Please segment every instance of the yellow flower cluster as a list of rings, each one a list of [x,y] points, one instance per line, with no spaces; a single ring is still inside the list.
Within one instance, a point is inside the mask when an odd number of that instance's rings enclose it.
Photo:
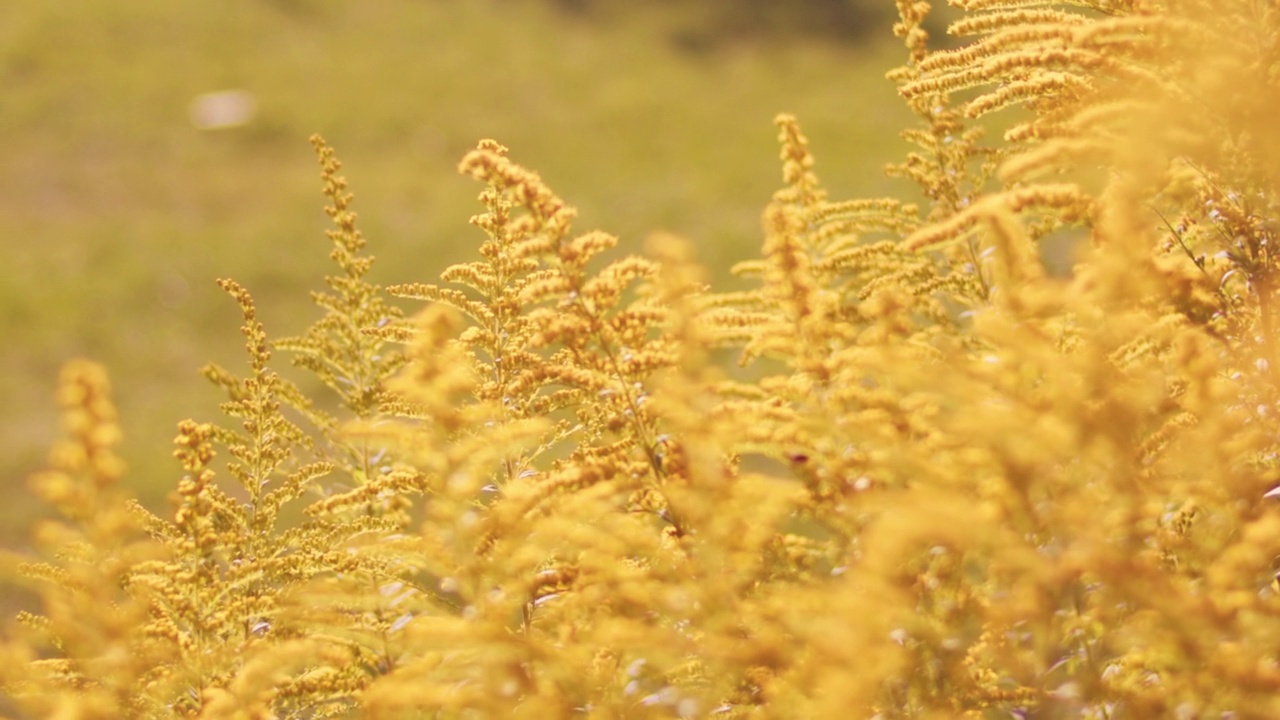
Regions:
[[[889,173],[917,184],[925,201],[827,198],[797,119],[778,117],[782,186],[762,213],[762,256],[735,266],[750,290],[715,292],[682,239],[655,235],[643,256],[619,254],[613,235],[573,231],[574,210],[495,141],[483,140],[458,169],[482,184],[478,258],[443,270],[439,282],[378,287],[334,153],[316,137],[336,271],[314,300],[323,314],[302,337],[273,341],[239,283],[219,281],[241,308],[248,363],[244,376],[214,365],[203,373],[226,392],[223,423],[179,423],[172,514],[157,517],[121,496],[116,420],[103,370],[85,361],[69,364],[59,387],[68,432],[30,488],[61,516],[35,528],[41,559],[4,554],[0,567],[34,589],[40,608],[22,614],[0,635],[0,688],[20,718],[713,718],[1280,717],[1280,492],[1280,383],[1276,309],[1280,147],[1269,124],[1280,108],[1280,9],[1250,0],[963,0],[949,31],[969,44],[935,52],[925,29],[929,3],[901,0],[896,28],[909,61],[889,74],[921,122],[902,134],[915,148]],[[272,357],[282,351],[334,397],[308,398]],[[987,116],[1021,106],[999,140],[983,141]],[[423,308],[407,319],[389,298],[419,300]],[[1044,247],[1067,244],[1070,261],[1052,260]],[[728,349],[746,370],[720,363]]]

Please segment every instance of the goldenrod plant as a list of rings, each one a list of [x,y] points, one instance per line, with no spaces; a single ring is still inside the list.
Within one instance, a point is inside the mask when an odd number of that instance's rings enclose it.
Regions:
[[[445,269],[440,282],[377,287],[337,161],[317,137],[337,270],[314,300],[324,313],[303,337],[271,341],[244,286],[220,280],[242,312],[248,371],[204,370],[227,394],[224,423],[181,422],[174,452],[181,470],[169,515],[155,516],[123,496],[119,433],[103,369],[83,360],[68,364],[59,388],[68,433],[30,487],[60,515],[34,530],[42,558],[5,556],[6,571],[34,589],[40,609],[17,617],[0,644],[0,679],[16,717],[99,718],[670,718],[1272,718],[1280,716],[1280,531],[1276,288],[1278,67],[1280,10],[1265,1],[959,0],[948,50],[929,45],[926,2],[897,2],[908,63],[889,74],[921,122],[903,133],[915,149],[890,172],[918,184],[923,200],[827,198],[798,120],[779,116],[783,186],[764,210],[762,256],[735,267],[750,289],[720,293],[709,286],[688,242],[658,234],[639,256],[619,254],[615,236],[573,230],[574,210],[495,141],[482,140],[459,169],[482,184],[478,259]],[[290,382],[274,358],[283,352],[315,380]],[[1070,267],[1046,259],[1048,243],[1072,247]],[[417,302],[409,317],[390,298]],[[985,118],[1003,112],[999,135]]]

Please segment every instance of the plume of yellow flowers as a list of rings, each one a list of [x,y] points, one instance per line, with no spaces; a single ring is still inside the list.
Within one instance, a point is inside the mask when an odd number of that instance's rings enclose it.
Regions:
[[[1254,0],[954,0],[953,47],[935,51],[926,30],[929,2],[897,2],[907,62],[888,74],[920,121],[902,133],[914,149],[888,172],[916,184],[923,200],[828,198],[798,119],[777,117],[783,183],[762,214],[761,256],[736,265],[749,290],[716,292],[683,239],[655,235],[642,255],[623,255],[607,232],[574,232],[574,210],[496,141],[482,140],[458,169],[481,184],[477,258],[445,269],[438,282],[377,287],[335,153],[316,137],[336,270],[314,299],[322,315],[303,336],[272,340],[244,286],[219,281],[241,310],[248,363],[242,375],[214,365],[203,373],[225,391],[224,421],[179,423],[172,513],[154,516],[124,497],[115,446],[120,436],[103,369],[82,360],[67,365],[58,389],[67,433],[29,486],[58,516],[34,528],[38,557],[3,554],[0,567],[39,599],[0,635],[1,710],[30,718],[704,718],[1280,717],[1280,508],[1280,384],[1276,310],[1280,148],[1271,125],[1280,108],[1280,9]],[[274,358],[282,352],[333,397],[308,397]],[[422,305],[407,318],[392,297]],[[995,114],[1013,116],[989,139]]]

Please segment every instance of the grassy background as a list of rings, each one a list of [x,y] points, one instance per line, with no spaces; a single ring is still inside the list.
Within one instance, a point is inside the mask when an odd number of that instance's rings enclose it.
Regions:
[[[894,193],[879,169],[905,149],[896,132],[911,121],[883,73],[901,60],[884,14],[860,16],[864,32],[814,34],[801,25],[725,22],[735,15],[690,2],[647,4],[473,0],[450,2],[423,0],[230,0],[219,4],[156,0],[65,0],[55,3],[7,3],[0,17],[0,330],[7,342],[0,356],[0,471],[9,500],[0,511],[0,545],[22,544],[34,507],[24,488],[58,431],[52,392],[60,363],[84,355],[109,366],[125,428],[130,487],[150,506],[161,509],[179,474],[168,453],[176,422],[185,417],[214,418],[219,395],[195,373],[209,359],[240,368],[239,312],[212,279],[232,275],[252,290],[270,334],[299,332],[317,316],[306,295],[328,268],[318,171],[306,137],[322,132],[345,163],[362,226],[378,259],[376,282],[432,281],[449,262],[470,256],[480,236],[467,225],[479,187],[454,173],[457,160],[482,137],[495,137],[579,210],[578,231],[602,227],[636,249],[650,231],[666,230],[693,240],[704,263],[720,272],[759,247],[759,213],[780,179],[772,117],[781,110],[797,113],[814,144],[820,174],[837,198]],[[190,120],[189,104],[199,93],[243,89],[257,99],[257,115],[246,127],[199,131]]]

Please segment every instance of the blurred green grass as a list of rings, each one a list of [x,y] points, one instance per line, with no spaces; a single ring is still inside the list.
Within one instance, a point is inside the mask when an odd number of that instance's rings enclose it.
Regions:
[[[151,507],[162,507],[179,474],[168,453],[178,419],[215,417],[220,397],[195,372],[210,359],[238,369],[242,342],[237,309],[213,284],[214,277],[234,276],[253,291],[268,331],[276,336],[299,332],[316,317],[307,294],[328,270],[326,224],[309,134],[321,132],[343,158],[363,230],[378,258],[375,282],[432,281],[448,263],[471,256],[480,236],[468,224],[479,188],[455,173],[456,161],[482,137],[496,137],[580,211],[576,229],[605,228],[633,250],[654,230],[689,238],[716,277],[759,247],[759,213],[780,179],[772,116],[795,112],[813,143],[820,175],[837,198],[895,193],[880,168],[905,149],[896,132],[912,122],[883,73],[901,58],[886,21],[857,45],[795,33],[736,35],[693,51],[677,40],[702,16],[682,16],[680,2],[615,10],[603,16],[562,12],[555,3],[509,0],[434,2],[426,0],[235,0],[224,3],[176,3],[165,0],[66,0],[56,3],[9,3],[0,18],[0,326],[8,343],[0,357],[0,475],[11,499],[0,512],[0,545],[22,544],[34,506],[24,488],[58,431],[52,395],[59,365],[75,355],[101,360],[111,372],[125,430],[130,487]],[[197,95],[226,88],[252,92],[258,112],[246,126],[206,132],[193,127],[188,108]],[[699,37],[717,37],[717,27],[705,27]]]

